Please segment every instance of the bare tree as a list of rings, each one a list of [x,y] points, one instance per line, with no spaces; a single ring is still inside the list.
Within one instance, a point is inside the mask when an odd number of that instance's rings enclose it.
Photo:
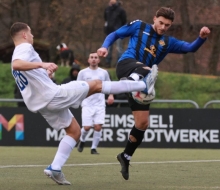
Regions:
[[[209,74],[216,75],[217,75],[217,72],[220,55],[219,45],[220,43],[220,27],[218,26],[217,25],[213,31],[212,30],[213,34],[212,33],[214,41],[213,39],[212,41],[213,45],[211,52],[210,59],[208,67]]]
[[[47,0],[0,0],[0,27],[1,31],[0,48],[5,44],[12,43],[9,34],[10,25],[17,21],[25,22],[31,26],[36,42],[40,42],[50,48],[50,59],[54,62],[56,55],[56,46],[62,42],[66,43],[70,48],[74,50],[76,59],[87,65],[87,57],[89,52],[95,50],[102,45],[105,36],[103,29],[104,22],[103,15],[104,9],[107,5],[109,0]],[[175,63],[169,54],[163,61],[170,64],[162,67],[164,71],[173,71],[189,73],[197,73],[201,72],[206,73],[216,74],[220,73],[219,49],[218,46],[220,38],[219,33],[219,27],[220,19],[218,15],[220,8],[220,0],[208,0],[204,1],[192,0],[159,0],[137,1],[133,0],[127,1],[123,0],[123,8],[127,11],[128,22],[137,19],[152,23],[153,16],[160,6],[168,6],[174,9],[176,13],[175,21],[171,29],[168,33],[178,38],[191,42],[197,37],[201,26],[205,25],[212,28],[212,39],[205,43],[196,54],[189,53],[183,56],[175,56]],[[124,39],[124,43],[126,47],[128,39]]]
[[[187,0],[183,0],[185,1],[180,1],[180,8],[181,6],[180,12],[182,23],[182,39],[183,37],[185,41],[192,41],[192,34],[193,26],[190,22],[188,7],[188,3]],[[185,55],[184,54],[183,59],[184,63],[183,72],[186,73],[191,73],[194,69],[195,71],[195,60],[194,55],[195,54],[189,53]]]

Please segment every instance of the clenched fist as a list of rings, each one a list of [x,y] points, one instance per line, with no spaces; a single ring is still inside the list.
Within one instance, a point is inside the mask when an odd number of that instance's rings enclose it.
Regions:
[[[204,27],[201,28],[200,33],[200,37],[204,39],[205,38],[207,38],[210,33],[210,32],[209,28],[204,26]]]
[[[102,57],[106,57],[108,54],[108,50],[106,48],[102,47],[98,49],[97,52],[98,56]]]

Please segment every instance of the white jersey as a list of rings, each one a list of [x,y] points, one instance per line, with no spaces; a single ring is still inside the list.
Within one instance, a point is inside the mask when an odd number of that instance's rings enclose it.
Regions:
[[[34,69],[26,71],[17,71],[12,69],[12,75],[13,75],[18,86],[20,90],[25,103],[29,110],[33,112],[37,112],[40,109],[44,108],[53,98],[59,89],[57,85],[49,78],[46,70],[42,68],[37,68],[39,69]],[[12,62],[17,59],[26,61],[31,62],[42,62],[42,61],[38,54],[34,49],[32,45],[28,43],[23,43],[15,47],[12,58]]]
[[[109,75],[107,71],[103,69],[98,67],[96,70],[93,70],[88,67],[82,70],[78,73],[77,81],[85,81],[94,80],[98,79],[102,81],[110,81],[110,79]],[[82,108],[84,106],[105,106],[105,95],[102,93],[96,93],[92,95],[83,100],[82,105],[81,103]]]

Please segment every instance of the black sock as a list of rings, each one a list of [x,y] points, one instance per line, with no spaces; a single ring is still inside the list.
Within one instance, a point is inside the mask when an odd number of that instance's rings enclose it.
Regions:
[[[124,152],[126,154],[130,156],[132,156],[139,144],[136,142],[132,142],[131,143],[130,138],[127,142]]]
[[[130,134],[131,135],[136,138],[137,141],[136,142],[132,142],[130,139],[129,137],[129,140],[127,142],[124,152],[126,154],[129,156],[132,156],[135,151],[140,144],[141,144],[145,131],[139,130],[134,126],[131,131]]]

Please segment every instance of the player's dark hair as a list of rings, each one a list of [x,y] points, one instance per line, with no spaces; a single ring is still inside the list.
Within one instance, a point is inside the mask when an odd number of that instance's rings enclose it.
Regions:
[[[10,29],[10,34],[12,38],[19,32],[23,30],[28,30],[28,25],[24,23],[21,22],[17,22],[13,24]]]
[[[174,19],[175,13],[171,8],[166,7],[162,7],[156,12],[156,16],[157,18],[161,16],[172,21],[173,23]]]
[[[91,51],[89,54],[89,58],[91,54],[96,53],[98,52],[96,51]],[[98,57],[99,59],[99,56]]]

